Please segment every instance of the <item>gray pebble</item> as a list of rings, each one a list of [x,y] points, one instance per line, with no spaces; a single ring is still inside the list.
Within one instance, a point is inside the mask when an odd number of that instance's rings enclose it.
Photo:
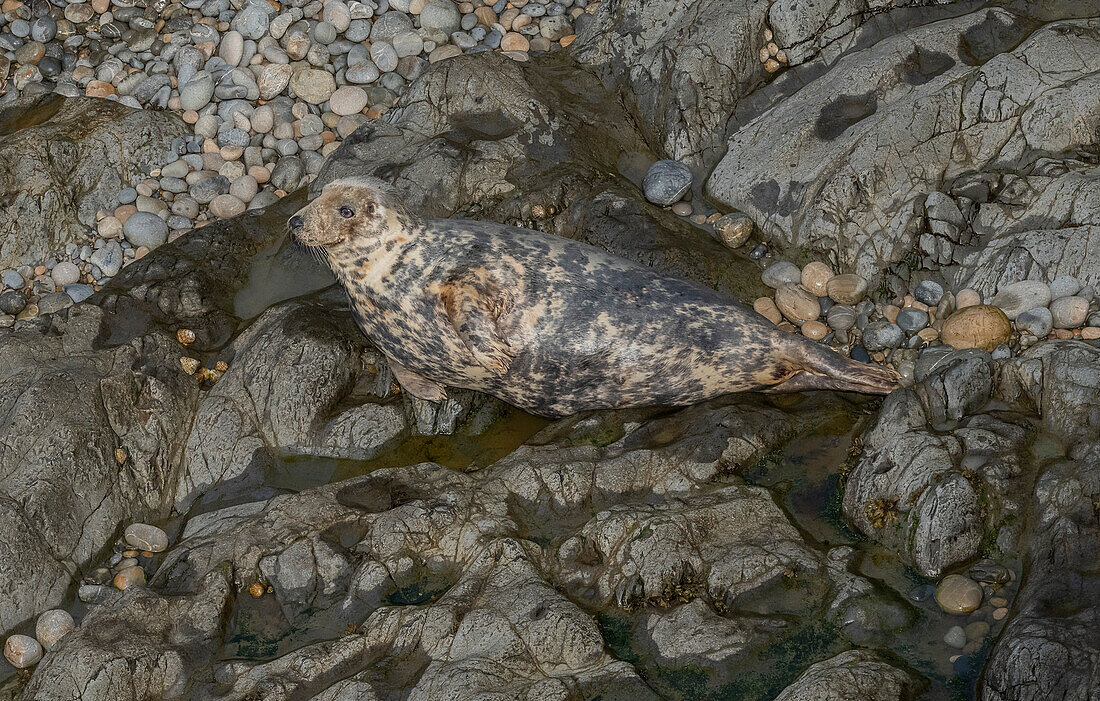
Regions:
[[[672,160],[661,160],[656,162],[649,168],[643,181],[643,188],[646,199],[655,204],[663,206],[668,206],[680,200],[690,189],[692,182],[692,173],[686,165]]]
[[[905,334],[901,327],[891,323],[887,320],[880,320],[867,324],[863,332],[863,344],[868,350],[875,351],[897,348],[905,342]]]
[[[161,245],[167,240],[168,230],[167,224],[157,215],[146,212],[137,212],[129,217],[123,227],[123,233],[126,239],[136,247],[145,246],[152,249]]]
[[[1050,283],[1051,300],[1055,300],[1064,297],[1077,295],[1081,288],[1081,284],[1074,276],[1059,276]]]
[[[905,307],[899,311],[896,322],[899,327],[908,332],[914,333],[926,327],[928,323],[929,317],[928,313],[922,310],[910,307]]]
[[[1045,307],[1037,307],[1019,314],[1015,322],[1017,329],[1021,331],[1025,331],[1038,338],[1044,338],[1050,333],[1053,327],[1053,317],[1050,311]]]
[[[769,266],[762,272],[761,277],[762,282],[769,287],[776,289],[785,284],[798,284],[801,280],[801,269],[796,265],[787,261],[776,261]]]
[[[938,305],[943,296],[944,292],[943,287],[934,281],[926,280],[918,284],[913,291],[913,295],[916,299],[925,304],[931,306]]]
[[[77,283],[68,285],[63,288],[65,293],[69,296],[73,303],[79,303],[85,300],[93,294],[95,290],[90,286],[85,284]]]

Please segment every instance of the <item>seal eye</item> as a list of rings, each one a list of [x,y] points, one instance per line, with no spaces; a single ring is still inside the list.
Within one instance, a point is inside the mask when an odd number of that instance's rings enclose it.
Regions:
[[[345,218],[349,218],[353,217],[355,213],[354,210],[346,206],[342,206],[338,211],[341,216]]]

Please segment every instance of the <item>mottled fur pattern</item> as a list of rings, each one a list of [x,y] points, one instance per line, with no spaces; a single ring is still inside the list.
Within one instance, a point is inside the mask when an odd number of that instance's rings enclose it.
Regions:
[[[856,363],[800,336],[779,331],[763,317],[726,296],[694,282],[673,278],[575,241],[535,231],[478,221],[420,220],[405,209],[388,185],[368,177],[335,181],[290,221],[297,241],[321,250],[348,295],[359,327],[388,358],[399,383],[414,396],[440,400],[448,386],[480,390],[538,415],[560,416],[590,409],[651,405],[686,405],[732,392],[775,388],[789,381],[789,389],[846,389],[883,393],[896,386],[896,377],[888,370]]]

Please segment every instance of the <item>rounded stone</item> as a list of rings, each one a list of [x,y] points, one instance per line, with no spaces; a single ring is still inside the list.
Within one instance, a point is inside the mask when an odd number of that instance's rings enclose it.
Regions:
[[[134,565],[121,570],[114,576],[113,583],[117,589],[124,590],[135,585],[139,586],[145,584],[146,579],[144,570],[140,566]]]
[[[957,311],[945,320],[940,334],[942,342],[956,349],[978,348],[991,351],[1001,344],[1008,342],[1011,336],[1011,325],[1005,313],[998,307],[991,305],[977,305],[966,307]]]
[[[981,605],[983,598],[983,591],[981,586],[967,577],[956,574],[952,574],[943,578],[936,589],[935,598],[941,609],[950,614],[966,614],[975,610]]]
[[[36,637],[46,651],[52,651],[63,637],[75,629],[75,622],[72,616],[66,611],[59,609],[55,609],[44,612],[37,618],[35,633]]]
[[[1088,317],[1089,301],[1081,297],[1075,296],[1068,296],[1053,300],[1050,307],[1054,328],[1063,329],[1077,328],[1083,325]]]
[[[881,351],[900,347],[905,341],[905,333],[900,327],[885,320],[878,320],[867,325],[863,332],[863,344],[866,349],[872,351]]]
[[[453,3],[448,0],[430,0],[420,13],[420,23],[422,28],[430,30],[439,30],[449,35],[461,29],[461,15]]]
[[[210,212],[216,216],[222,218],[228,218],[236,216],[244,212],[246,207],[245,203],[240,199],[231,194],[222,194],[214,198],[209,205]]]
[[[290,89],[303,100],[312,104],[321,104],[328,100],[336,88],[335,80],[331,74],[324,70],[312,69],[301,69],[293,74],[289,82]]]
[[[840,274],[830,279],[827,284],[827,295],[836,302],[841,304],[852,305],[858,304],[866,295],[868,288],[868,283],[863,277],[857,274]]]
[[[783,317],[773,299],[769,297],[760,297],[753,301],[753,309],[773,323],[777,324],[783,321]]]
[[[966,287],[956,295],[956,308],[959,309],[972,306],[981,305],[981,300],[980,295],[975,291]]]
[[[361,88],[353,86],[345,86],[336,90],[332,95],[329,100],[330,109],[337,115],[344,116],[356,114],[362,111],[367,105],[368,100],[366,91]]]
[[[714,224],[714,230],[719,240],[730,249],[735,249],[743,245],[750,238],[754,225],[753,220],[746,214],[739,212],[722,215]]]
[[[826,314],[827,323],[833,329],[837,331],[845,331],[851,328],[855,325],[856,317],[856,312],[851,306],[837,304],[831,307]]]
[[[74,264],[68,261],[64,261],[57,264],[51,272],[51,277],[56,285],[60,287],[78,282],[80,278],[80,269]]]
[[[992,305],[1001,309],[1010,320],[1014,320],[1024,311],[1038,307],[1047,307],[1051,301],[1051,290],[1045,283],[1038,281],[1026,280],[1002,287],[991,301]]]
[[[898,311],[896,321],[897,325],[905,331],[914,333],[924,328],[928,325],[929,317],[928,313],[922,310],[910,307],[906,307]]]
[[[1038,338],[1044,338],[1053,330],[1053,317],[1051,311],[1045,307],[1036,307],[1020,314],[1017,318],[1015,322],[1017,329],[1022,332],[1026,332]]]
[[[960,649],[966,645],[966,635],[964,629],[960,626],[956,625],[951,627],[944,636],[944,642],[949,646],[953,648]]]
[[[4,649],[4,656],[15,668],[24,669],[32,666],[42,659],[43,653],[42,647],[38,641],[29,636],[17,634],[7,638]]]
[[[643,180],[643,189],[646,199],[655,204],[663,206],[669,206],[680,200],[689,190],[692,183],[692,173],[686,165],[674,160],[661,160],[654,163],[647,172]]]
[[[913,291],[913,295],[916,299],[925,304],[931,306],[938,305],[944,294],[944,290],[942,286],[935,282],[930,280],[925,280],[918,284]]]
[[[162,552],[168,547],[168,538],[166,533],[158,527],[142,523],[133,523],[125,529],[124,538],[127,544],[139,550],[154,552]]]
[[[812,320],[804,323],[801,328],[803,335],[813,340],[822,340],[829,334],[829,327],[820,321]]]
[[[690,216],[693,210],[690,204],[686,202],[678,202],[672,206],[673,213],[679,216],[684,217]]]
[[[780,286],[776,292],[776,305],[786,318],[799,325],[811,320],[816,320],[821,314],[820,304],[817,297],[798,284],[789,283]]]
[[[801,271],[801,285],[818,297],[827,296],[827,284],[835,275],[834,271],[827,265],[818,261],[814,261],[807,264]]]
[[[984,621],[974,621],[965,627],[966,638],[972,641],[976,640],[979,641],[983,640],[990,632],[990,626],[988,622]]]
[[[164,220],[155,214],[147,212],[136,212],[127,218],[123,226],[123,233],[127,241],[136,247],[143,246],[153,249],[165,243],[168,233],[168,227]]]
[[[1049,285],[1052,301],[1065,297],[1077,295],[1080,291],[1082,286],[1079,280],[1075,277],[1066,275],[1055,278]]]
[[[27,306],[28,300],[26,294],[19,290],[9,290],[0,295],[0,311],[5,314],[14,315],[19,313]]]
[[[786,284],[800,284],[802,275],[798,266],[787,261],[777,261],[762,271],[761,278],[762,282],[769,287],[776,289]]]

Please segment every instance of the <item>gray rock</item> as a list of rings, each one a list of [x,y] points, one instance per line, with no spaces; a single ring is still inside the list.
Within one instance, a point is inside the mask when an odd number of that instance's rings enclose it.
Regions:
[[[111,101],[91,98],[63,99],[58,109],[40,123],[11,132],[0,141],[0,243],[0,267],[12,268],[24,264],[37,264],[68,243],[83,240],[87,228],[94,227],[98,210],[114,210],[116,195],[140,164],[157,162],[175,139],[188,131],[180,118],[167,112],[135,111]],[[36,101],[18,107],[18,115],[36,112]]]
[[[167,240],[168,228],[164,220],[154,214],[146,212],[137,212],[128,218],[123,227],[123,233],[127,241],[136,247],[145,246],[151,249],[158,247]]]
[[[643,183],[643,189],[647,200],[656,204],[664,206],[669,206],[680,200],[690,189],[692,181],[692,175],[690,169],[685,165],[676,161],[668,160],[662,160],[654,163],[646,173]]]
[[[1077,295],[1083,285],[1074,277],[1069,275],[1064,275],[1054,279],[1050,284],[1051,298],[1054,300],[1064,297]]]
[[[305,167],[300,158],[291,156],[291,157],[280,158],[272,172],[271,177],[271,184],[276,188],[289,192],[297,188],[305,174]]]
[[[104,246],[94,251],[88,261],[99,268],[106,277],[114,277],[121,269],[124,263],[123,249],[117,240],[111,239]]]
[[[94,294],[94,290],[91,286],[84,284],[73,284],[64,286],[64,291],[71,299],[73,303],[79,303],[85,300]]]
[[[270,5],[260,0],[250,0],[246,6],[234,17],[230,28],[239,32],[244,38],[258,41],[263,38],[267,31],[274,12]]]
[[[15,270],[7,270],[3,272],[1,279],[4,285],[13,289],[20,289],[26,284],[21,274]]]
[[[460,28],[461,16],[454,4],[448,0],[428,0],[421,11],[420,18],[421,27],[430,30],[438,30],[448,35],[457,32]]]
[[[801,269],[795,264],[785,261],[776,261],[770,265],[762,272],[761,277],[762,282],[770,288],[777,289],[785,284],[799,284],[801,280]]]
[[[1050,305],[1050,311],[1055,328],[1069,329],[1083,326],[1088,316],[1089,301],[1081,297],[1075,296],[1067,296],[1054,300]]]
[[[376,41],[391,42],[396,35],[413,29],[412,21],[406,13],[390,10],[373,21],[370,37],[372,43]]]
[[[1037,307],[1019,314],[1015,321],[1017,329],[1027,332],[1039,338],[1044,338],[1053,330],[1053,317],[1050,311],[1045,307]]]
[[[905,333],[901,327],[886,320],[881,320],[870,323],[863,331],[863,345],[867,350],[876,351],[900,347],[905,341]]]
[[[7,314],[13,315],[17,314],[27,306],[28,299],[25,293],[19,290],[9,290],[0,295],[0,312]]]
[[[64,292],[54,292],[40,296],[38,302],[39,314],[53,314],[69,307],[73,304],[73,300]]]
[[[898,327],[907,332],[914,333],[924,328],[928,325],[929,317],[928,313],[919,309],[909,307],[905,307],[899,311],[896,322]]]
[[[1010,320],[1016,320],[1021,313],[1037,307],[1047,307],[1051,301],[1051,295],[1050,288],[1044,283],[1031,279],[1003,286],[992,299],[990,303],[1002,309]]]
[[[919,691],[922,685],[915,675],[890,663],[871,650],[849,650],[829,659],[811,666],[776,697],[775,701],[848,701],[855,699],[870,701],[899,701],[910,698]]]
[[[204,71],[197,74],[180,88],[180,104],[182,109],[201,110],[209,103],[214,93],[214,80],[210,74]]]
[[[929,306],[935,306],[939,304],[943,296],[944,292],[943,287],[934,281],[926,280],[918,284],[914,289],[913,294],[916,299]]]

